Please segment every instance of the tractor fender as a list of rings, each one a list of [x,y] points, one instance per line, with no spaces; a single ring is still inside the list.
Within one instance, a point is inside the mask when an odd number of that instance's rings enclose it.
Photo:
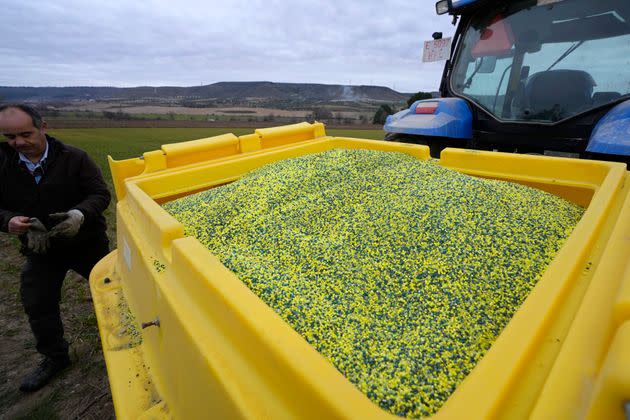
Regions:
[[[396,133],[421,136],[443,137],[457,139],[472,139],[472,112],[467,102],[460,98],[438,98],[416,101],[410,108],[387,117],[384,130],[389,133]]]
[[[596,125],[589,139],[589,142],[586,151],[594,153],[630,156],[630,100],[626,100],[612,108]]]

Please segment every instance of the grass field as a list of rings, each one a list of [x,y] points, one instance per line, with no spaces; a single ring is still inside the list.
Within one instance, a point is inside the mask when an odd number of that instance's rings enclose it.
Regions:
[[[64,419],[68,418],[111,419],[114,415],[105,366],[101,351],[99,335],[87,281],[70,272],[64,283],[61,306],[67,340],[71,343],[71,357],[73,364],[63,375],[41,390],[32,394],[22,394],[17,389],[22,377],[36,365],[38,358],[26,316],[22,309],[19,296],[19,274],[24,261],[18,250],[16,238],[0,233],[0,339],[0,419]],[[230,132],[236,135],[253,133],[252,128],[116,128],[94,129],[63,129],[51,130],[50,134],[62,141],[85,150],[96,162],[113,192],[107,158],[108,154],[117,160],[140,156],[144,152],[157,149],[164,144],[209,137]],[[382,139],[384,133],[380,130],[327,130],[328,135],[375,139]],[[106,212],[110,242],[115,245],[114,199]]]

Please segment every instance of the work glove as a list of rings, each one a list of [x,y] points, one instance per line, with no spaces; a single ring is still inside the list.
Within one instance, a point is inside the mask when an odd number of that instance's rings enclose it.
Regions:
[[[49,214],[49,218],[51,222],[55,223],[55,225],[50,231],[50,237],[70,238],[75,236],[78,232],[84,220],[84,216],[82,212],[76,209],[73,209],[66,212]]]
[[[39,219],[35,218],[31,218],[29,221],[30,225],[28,231],[26,232],[27,248],[37,254],[44,254],[48,251],[49,247],[49,233],[46,228]]]

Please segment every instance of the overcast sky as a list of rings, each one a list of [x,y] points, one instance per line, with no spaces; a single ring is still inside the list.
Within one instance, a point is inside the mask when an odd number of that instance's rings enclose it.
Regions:
[[[300,0],[226,0],[219,2],[203,0],[117,0],[99,1],[77,0],[1,0],[0,51],[0,86],[129,86],[152,85],[188,86],[226,81],[264,81],[388,86],[402,92],[430,91],[438,88],[443,62],[425,63],[421,61],[423,41],[430,39],[433,32],[441,30],[446,38],[455,32],[448,16],[435,16],[434,1],[391,0],[387,1],[363,0],[312,1]]]

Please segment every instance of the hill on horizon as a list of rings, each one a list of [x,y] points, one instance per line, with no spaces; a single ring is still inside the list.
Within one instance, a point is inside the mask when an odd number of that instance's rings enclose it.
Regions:
[[[0,86],[0,102],[69,103],[81,101],[118,101],[154,104],[181,104],[185,106],[199,107],[218,104],[240,105],[244,104],[266,106],[270,103],[281,103],[285,104],[347,102],[363,103],[392,102],[404,102],[412,95],[395,91],[387,87],[358,85],[334,85],[307,83],[280,83],[261,81],[259,82],[220,82],[208,85],[184,87],[165,86],[155,87],[150,86],[128,87],[91,87],[87,86],[65,87],[16,87]]]

